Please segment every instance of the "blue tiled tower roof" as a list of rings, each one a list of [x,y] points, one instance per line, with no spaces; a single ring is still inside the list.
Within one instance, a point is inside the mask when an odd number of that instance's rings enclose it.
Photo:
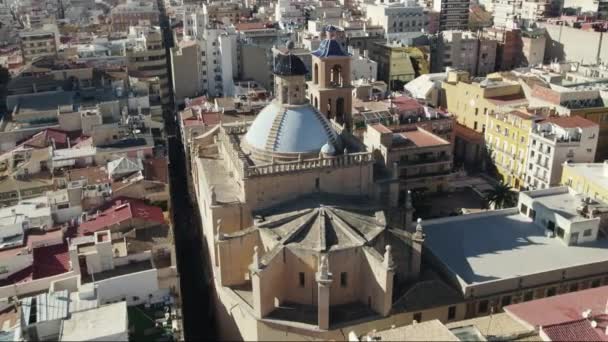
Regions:
[[[339,42],[334,39],[324,39],[320,44],[319,48],[311,53],[313,55],[319,57],[344,56],[351,56],[343,50]]]

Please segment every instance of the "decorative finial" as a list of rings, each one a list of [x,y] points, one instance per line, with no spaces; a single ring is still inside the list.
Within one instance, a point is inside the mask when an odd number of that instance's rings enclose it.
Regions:
[[[259,250],[258,246],[256,244],[253,249],[254,251],[253,256],[252,265],[254,269],[259,269],[260,267],[260,259],[258,250]]]
[[[323,254],[320,260],[319,270],[320,276],[321,279],[326,280],[330,278],[330,275],[328,262],[327,255]]]
[[[423,239],[424,237],[423,227],[421,221],[422,223],[422,219],[420,218],[417,219],[416,232],[415,230],[414,238],[419,239]]]
[[[215,191],[215,186],[212,186],[209,188],[211,200],[211,205],[215,205],[217,202],[217,195]]]
[[[394,263],[392,255],[392,248],[390,245],[386,245],[385,248],[385,250],[383,264],[386,267],[384,268],[390,269],[394,268]]]

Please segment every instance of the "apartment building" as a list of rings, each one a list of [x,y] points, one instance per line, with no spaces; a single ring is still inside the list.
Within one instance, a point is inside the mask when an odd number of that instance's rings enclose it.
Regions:
[[[371,4],[366,7],[366,16],[370,24],[381,26],[384,30],[385,35],[390,36],[398,36],[399,33],[408,32],[419,32],[426,28],[428,24],[424,10],[415,0],[398,1],[394,0],[376,0],[374,4]]]
[[[129,42],[126,53],[127,57],[127,65],[130,75],[143,80],[153,80],[157,78],[158,82],[151,82],[149,89],[151,100],[159,101],[164,105],[168,104],[170,100],[169,84],[166,57],[166,51],[164,46],[162,33],[160,27],[134,26],[130,26],[128,36]],[[158,84],[158,88],[153,86],[154,83]]]
[[[573,117],[550,117],[535,124],[530,135],[528,162],[526,174],[526,187],[530,189],[543,189],[559,185],[562,178],[563,163],[593,163],[595,156],[599,132],[599,127],[596,123],[578,116]]]
[[[202,62],[200,45],[198,41],[194,40],[183,40],[177,43],[175,47],[171,48],[171,62],[174,99],[176,104],[183,104],[186,98],[194,98],[202,92],[202,83],[201,74]]]
[[[497,45],[495,41],[478,37],[477,34],[469,31],[443,31],[433,42],[432,51],[431,55],[433,72],[440,72],[444,70],[448,67],[466,71],[471,75],[484,75],[494,72],[496,56]]]
[[[440,13],[439,16],[439,31],[452,30],[467,30],[469,21],[469,12],[470,0],[433,0],[433,10]]]
[[[407,190],[422,192],[440,192],[448,189],[449,183],[451,178],[453,157],[452,152],[452,143],[420,127],[394,126],[388,127],[382,124],[374,124],[367,127],[363,141],[368,148],[381,156],[381,164],[391,172],[393,178],[399,185],[399,200],[404,203]]]
[[[592,199],[604,202],[608,200],[608,161],[604,161],[603,163],[567,163],[563,165],[561,184],[571,187],[575,191]]]
[[[126,3],[116,5],[111,10],[110,14],[112,29],[115,32],[127,32],[130,26],[159,26],[160,14],[155,2],[151,1],[131,0],[127,0]]]
[[[59,38],[60,38],[59,32],[57,26],[53,24],[46,24],[39,28],[20,30],[19,33],[21,51],[24,62],[29,62],[47,56],[56,56],[60,42]]]
[[[487,117],[485,134],[486,146],[488,150],[497,174],[505,183],[516,189],[520,189],[524,186],[526,179],[527,162],[529,154],[530,133],[536,122],[542,120],[542,116],[536,113],[527,111],[523,110],[515,110],[505,113],[491,113],[486,116]]]
[[[496,70],[510,70],[520,66],[522,62],[522,55],[523,45],[521,36],[521,32],[519,29],[505,28],[487,28],[481,33],[484,38],[495,40],[497,43],[496,60],[496,64],[495,66]]]
[[[563,8],[572,8],[577,9],[579,13],[597,13],[600,18],[605,19],[608,14],[608,1],[604,0],[563,0]]]
[[[455,115],[458,123],[455,130],[456,137],[455,144],[455,159],[471,166],[482,167],[485,160],[484,143],[484,134],[486,130],[486,124],[487,116],[492,113],[504,113],[526,105],[528,102],[519,83],[506,80],[497,75],[491,75],[480,81],[472,81],[467,72],[459,71],[448,71],[447,79],[441,83],[445,94],[447,110]]]
[[[203,11],[208,23],[215,22],[234,24],[239,22],[242,18],[246,18],[250,17],[250,10],[241,3],[234,1],[214,1],[207,3],[202,3]]]
[[[378,63],[378,79],[386,82],[390,90],[402,90],[404,85],[422,74],[428,73],[430,68],[428,58],[428,50],[423,47],[419,47],[403,46],[403,44],[379,42],[373,44],[370,54],[370,58]]]

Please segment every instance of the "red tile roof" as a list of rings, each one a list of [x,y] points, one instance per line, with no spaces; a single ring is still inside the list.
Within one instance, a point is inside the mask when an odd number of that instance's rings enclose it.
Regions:
[[[221,113],[217,112],[207,112],[201,114],[201,120],[195,116],[188,118],[183,120],[185,126],[205,125],[210,126],[216,125],[220,123],[221,119]]]
[[[206,103],[208,100],[206,96],[200,96],[195,98],[189,99],[188,105],[184,107],[186,108],[189,108],[195,106],[200,106]]]
[[[598,126],[594,122],[580,116],[554,116],[546,119],[542,122],[549,122],[554,124],[563,128],[574,128],[579,127],[581,128]]]
[[[548,337],[550,341],[607,341],[605,334],[598,333],[597,328],[593,328],[588,320],[582,318],[575,321],[546,326],[542,327],[542,332]]]
[[[260,22],[242,22],[235,24],[235,26],[236,30],[241,31],[247,30],[264,29],[268,28],[268,25],[272,25],[270,23]]]
[[[536,300],[528,302],[516,304],[505,307],[505,311],[512,316],[517,317],[518,321],[522,321],[533,327],[546,326],[576,321],[582,318],[582,312],[589,309],[592,309],[592,316],[604,313],[608,298],[608,286],[588,289]]]
[[[416,129],[418,130],[403,132],[399,134],[404,137],[411,141],[418,147],[422,147],[439,146],[449,144],[449,142],[431,133],[421,129]]]
[[[67,243],[57,245],[34,248],[33,253],[34,258],[33,263],[34,268],[33,279],[38,279],[52,276],[67,272],[70,268],[69,264],[69,253]]]
[[[4,279],[0,280],[0,287],[11,285],[28,282],[32,280],[33,278],[33,266],[28,266],[22,270],[15,273]]]
[[[392,99],[392,104],[400,111],[408,111],[419,110],[423,108],[423,106],[415,99],[409,97],[403,96]]]
[[[120,224],[131,219],[137,219],[148,222],[154,222],[160,224],[165,224],[164,216],[161,208],[154,206],[150,206],[139,200],[125,197],[121,197],[113,200],[108,207],[104,210],[95,218],[82,223],[78,229],[79,236],[86,235],[90,235],[97,231],[107,229],[111,226]]]
[[[392,133],[392,131],[388,128],[382,124],[373,124],[375,125],[371,125],[371,129],[372,128],[381,133]]]

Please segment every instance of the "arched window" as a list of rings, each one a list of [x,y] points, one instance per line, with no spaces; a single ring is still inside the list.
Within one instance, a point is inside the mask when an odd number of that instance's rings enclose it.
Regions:
[[[332,109],[332,102],[331,97],[329,100],[328,98],[327,111],[327,118],[329,119],[333,116],[331,115]]]
[[[331,78],[330,80],[332,85],[335,86],[342,86],[343,78],[342,80],[341,67],[340,65],[334,65],[331,70],[331,75],[330,73]]]
[[[313,80],[314,84],[318,84],[318,64],[316,63],[315,62],[313,76]]]
[[[282,89],[282,103],[288,103],[288,88],[287,86],[283,86]]]
[[[345,110],[344,101],[345,103],[344,98],[341,97],[337,99],[336,104],[336,119],[339,124],[343,124],[344,122],[344,108]]]
[[[318,111],[319,107],[318,102],[318,97],[315,97],[314,100],[314,106]]]

